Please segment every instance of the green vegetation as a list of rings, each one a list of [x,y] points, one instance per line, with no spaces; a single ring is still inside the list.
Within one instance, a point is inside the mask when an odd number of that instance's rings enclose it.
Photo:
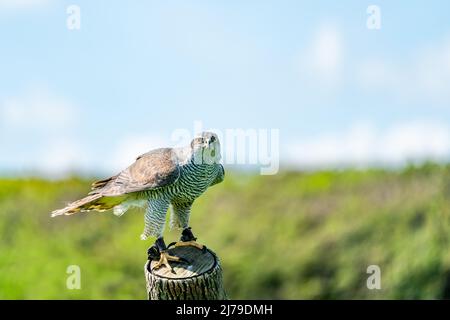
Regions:
[[[317,299],[356,298],[368,299],[377,298],[450,298],[450,167],[428,164],[418,168],[410,167],[400,171],[384,171],[380,170],[358,171],[353,170],[307,173],[284,172],[274,176],[256,176],[228,174],[224,183],[213,187],[195,203],[191,220],[193,229],[199,240],[218,253],[223,263],[225,284],[231,298]],[[0,299],[146,299],[143,271],[147,248],[152,242],[138,240],[143,227],[143,214],[137,211],[129,212],[118,219],[110,213],[91,213],[50,219],[49,212],[85,194],[89,189],[89,181],[74,179],[52,182],[37,179],[23,180],[3,179],[0,184]],[[366,286],[366,267],[376,264],[382,268],[382,290],[368,290]],[[66,268],[70,265],[80,265],[82,288],[78,290],[66,290]],[[167,243],[176,240],[179,235],[175,230],[166,234]]]

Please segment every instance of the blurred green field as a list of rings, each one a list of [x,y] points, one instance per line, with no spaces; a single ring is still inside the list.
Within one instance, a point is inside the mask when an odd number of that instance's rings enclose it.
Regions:
[[[223,263],[225,286],[232,299],[335,299],[339,298],[362,299],[450,298],[450,167],[427,164],[420,167],[410,167],[397,171],[370,170],[366,171],[351,170],[307,173],[284,172],[274,176],[256,176],[228,173],[224,183],[213,187],[195,203],[191,220],[192,227],[199,240],[218,253]],[[82,196],[89,190],[90,181],[74,178],[63,181],[51,182],[38,179],[0,179],[0,299],[146,299],[143,268],[146,258],[146,250],[153,240],[145,242],[138,239],[143,227],[143,213],[134,210],[118,218],[109,213],[91,213],[50,219],[50,211]],[[368,290],[366,286],[366,267],[374,264],[380,266],[382,274],[382,290]],[[79,265],[81,269],[81,290],[67,290],[66,285],[68,265]],[[166,233],[166,242],[174,241],[180,236],[174,231]]]

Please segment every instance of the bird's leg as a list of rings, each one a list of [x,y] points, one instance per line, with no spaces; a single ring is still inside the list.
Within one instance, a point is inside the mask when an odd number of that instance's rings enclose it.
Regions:
[[[158,261],[153,268],[154,269],[158,269],[164,266],[168,268],[173,272],[174,272],[172,267],[170,266],[169,261],[176,262],[186,262],[186,260],[182,258],[174,256],[169,255],[163,237],[159,237],[155,242],[155,244],[148,250],[149,258],[150,259],[154,260],[158,260]],[[155,256],[155,252],[159,252],[159,256],[158,258],[156,254]],[[155,258],[157,259],[152,259]]]
[[[183,229],[181,237],[179,242],[174,243],[175,248],[176,247],[189,246],[195,247],[203,251],[204,252],[206,252],[206,246],[203,245],[196,242],[197,239],[193,234],[190,227],[186,227],[188,228]]]

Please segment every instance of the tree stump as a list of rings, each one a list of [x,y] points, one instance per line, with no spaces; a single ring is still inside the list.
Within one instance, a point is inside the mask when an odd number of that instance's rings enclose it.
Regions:
[[[155,270],[153,268],[157,261],[149,260],[145,266],[145,273],[148,297],[149,300],[225,300],[227,297],[223,285],[222,271],[219,260],[215,253],[208,249],[204,252],[195,247],[176,247],[168,250],[169,254],[186,259],[189,263],[179,262],[170,262],[174,272],[165,267]]]

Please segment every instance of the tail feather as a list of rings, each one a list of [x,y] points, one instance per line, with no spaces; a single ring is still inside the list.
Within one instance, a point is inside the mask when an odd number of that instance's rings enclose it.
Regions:
[[[95,203],[104,196],[100,195],[102,194],[93,194],[69,204],[68,206],[62,209],[56,210],[52,212],[51,217],[54,217],[62,215],[71,215],[80,212],[80,211],[91,210],[95,209],[96,210],[107,210],[105,207],[104,209],[99,205]]]

